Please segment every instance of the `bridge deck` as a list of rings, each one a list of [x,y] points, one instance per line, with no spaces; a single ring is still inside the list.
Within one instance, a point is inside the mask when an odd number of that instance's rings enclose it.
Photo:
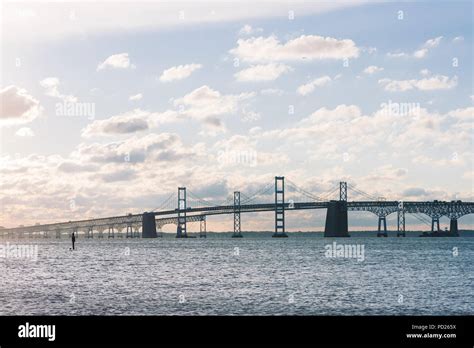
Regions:
[[[377,215],[381,214],[385,216],[398,211],[402,206],[405,213],[423,213],[428,215],[445,216],[457,218],[474,212],[474,203],[457,201],[450,202],[432,201],[408,201],[403,203],[396,201],[347,201],[347,209],[350,211],[368,211]],[[57,231],[94,228],[95,229],[105,229],[111,226],[121,228],[128,225],[139,226],[142,222],[142,214],[129,214],[129,215],[80,220],[20,227],[0,229],[0,234],[12,233],[19,232],[24,233],[50,231]],[[188,208],[186,212],[190,221],[196,221],[203,215],[209,215],[232,214],[234,211],[234,205],[226,205],[224,206],[216,206]],[[300,202],[296,203],[285,203],[285,209],[288,211],[294,210],[317,209],[326,209],[329,202]],[[240,213],[275,211],[275,204],[271,203],[265,203],[263,204],[249,204],[240,206]],[[179,209],[154,212],[158,225],[161,220],[166,220],[172,223],[176,218]]]

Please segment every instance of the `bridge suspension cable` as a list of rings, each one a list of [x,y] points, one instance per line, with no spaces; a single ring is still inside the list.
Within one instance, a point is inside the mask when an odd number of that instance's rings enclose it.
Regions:
[[[376,201],[380,200],[380,197],[377,197],[373,195],[367,193],[357,188],[350,184],[349,183],[348,188],[357,193],[370,200],[372,200]]]
[[[419,213],[416,213],[412,215],[420,221],[426,224],[431,227],[431,220],[430,220],[425,216]]]
[[[290,180],[288,179],[286,179],[286,181],[289,187],[300,193],[305,196],[315,201],[323,201],[323,199],[322,198],[315,195],[304,189],[300,187]]]
[[[251,195],[247,195],[241,192],[243,199],[241,199],[241,204],[247,204],[251,202],[253,202],[261,196],[268,193],[273,192],[274,188],[274,183],[269,183],[252,194]]]
[[[172,207],[171,204],[175,204],[175,200],[172,199],[175,197],[176,197],[176,193],[172,193],[160,206],[152,210],[152,212],[154,212],[158,210],[163,210],[164,208],[168,208],[168,209]]]

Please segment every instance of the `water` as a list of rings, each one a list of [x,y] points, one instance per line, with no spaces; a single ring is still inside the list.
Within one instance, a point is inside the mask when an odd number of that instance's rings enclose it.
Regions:
[[[472,262],[474,258],[474,238],[388,238],[356,237],[341,239],[325,239],[319,236],[302,234],[285,239],[274,239],[255,234],[241,239],[212,235],[205,239],[176,240],[170,236],[159,239],[77,240],[78,251],[68,251],[70,241],[53,239],[17,240],[9,243],[33,243],[39,245],[37,262],[26,259],[0,258],[0,315],[398,315],[447,315],[474,314],[474,274]],[[364,260],[325,257],[325,245],[333,242],[364,245]]]

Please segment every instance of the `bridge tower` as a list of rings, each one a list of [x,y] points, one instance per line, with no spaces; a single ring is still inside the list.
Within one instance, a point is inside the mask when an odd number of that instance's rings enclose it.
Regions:
[[[206,215],[202,215],[200,218],[200,232],[199,237],[202,238],[207,238],[207,232],[206,219]]]
[[[288,237],[285,231],[285,190],[284,177],[280,177],[276,176],[275,179],[275,231],[272,237]]]
[[[178,187],[178,214],[177,229],[177,233],[176,238],[187,238],[186,214],[187,207],[186,204],[186,187]]]
[[[235,190],[234,195],[234,203],[233,207],[234,215],[234,231],[232,237],[233,238],[241,238],[243,237],[241,233],[241,225],[240,204],[240,192]]]
[[[347,182],[341,182],[339,183],[340,191],[340,197],[339,201],[343,202],[347,202],[347,196],[348,198],[347,191]]]
[[[397,214],[398,229],[397,230],[397,237],[403,236],[404,237],[406,236],[405,231],[405,211],[403,203],[403,201],[400,201],[398,205]]]
[[[340,190],[339,201],[332,200],[328,204],[325,227],[324,237],[349,237],[348,230],[348,221],[347,198],[347,182],[340,182],[339,184]]]

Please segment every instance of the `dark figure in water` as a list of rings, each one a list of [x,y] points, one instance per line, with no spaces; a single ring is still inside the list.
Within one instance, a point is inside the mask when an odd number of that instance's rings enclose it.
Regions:
[[[75,235],[75,233],[73,232],[71,237],[72,243],[72,250],[75,250],[75,238],[76,240]]]

